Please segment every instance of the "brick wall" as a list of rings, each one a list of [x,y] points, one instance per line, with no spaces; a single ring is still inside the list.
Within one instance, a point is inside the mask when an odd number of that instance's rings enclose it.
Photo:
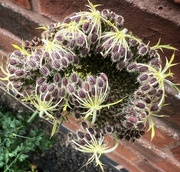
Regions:
[[[116,152],[109,154],[111,158],[120,164],[119,168],[122,166],[132,172],[180,172],[180,139],[179,141],[180,133],[180,116],[179,105],[180,101],[176,99],[173,95],[169,95],[167,101],[170,105],[163,108],[161,114],[168,114],[170,117],[162,119],[155,119],[157,125],[156,130],[156,137],[151,143],[150,138],[150,133],[148,133],[134,144],[127,143],[122,141]],[[11,44],[20,44],[21,40],[30,39],[35,35],[40,36],[41,31],[35,28],[41,25],[47,25],[55,21],[59,21],[73,12],[83,10],[87,0],[0,0],[0,56],[3,56],[5,60],[9,53],[13,51]],[[150,12],[146,9],[144,10],[132,3],[132,0],[114,0],[110,1],[96,0],[92,0],[93,3],[100,3],[105,5],[99,8],[109,8],[124,16],[126,27],[147,43],[149,39],[154,45],[161,36],[163,44],[171,44],[177,48],[180,48],[180,36],[179,32],[180,28],[179,22],[180,18],[177,18],[177,21],[171,20],[171,15],[168,19]],[[180,83],[180,66],[176,66],[172,69],[175,74],[174,81]],[[165,0],[167,6],[172,9],[172,8],[180,10],[180,6],[174,3],[174,1]],[[176,62],[180,62],[180,50],[176,54]],[[173,53],[165,52],[168,58]],[[65,124],[70,128],[72,125]],[[164,11],[167,15],[169,11]],[[157,9],[162,10],[161,8],[157,7]]]

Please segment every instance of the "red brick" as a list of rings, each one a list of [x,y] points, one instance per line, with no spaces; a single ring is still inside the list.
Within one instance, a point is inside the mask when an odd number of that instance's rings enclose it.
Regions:
[[[144,172],[144,170],[141,170],[138,166],[137,168],[137,164],[135,163],[130,162],[130,161],[120,154],[118,154],[120,153],[115,151],[113,152],[112,152],[106,155],[108,156],[108,157],[112,159],[116,162],[120,164],[120,166],[122,166],[128,170],[128,171],[133,172]]]
[[[31,4],[29,0],[13,0],[11,1],[19,5],[24,8],[29,9],[31,9]]]
[[[43,30],[35,29],[37,28],[42,24],[48,22],[46,23],[50,23],[49,20],[45,19],[42,16],[35,13],[29,10],[24,9],[14,5],[13,3],[9,1],[1,0],[3,2],[1,3],[0,4],[0,24],[1,28],[8,30],[18,37],[23,39],[24,40],[30,40],[34,37],[32,36],[40,36],[42,31]]]
[[[5,66],[6,64],[8,54],[5,52],[1,50],[0,51],[0,66]],[[0,69],[0,77],[5,77],[5,76]],[[0,80],[0,82],[4,82],[2,81]]]
[[[0,45],[0,49],[1,49],[6,52],[10,52],[14,51],[14,47],[11,45],[14,44],[21,45],[21,41],[20,38],[19,38],[11,33],[11,32],[8,31],[3,29],[0,29],[0,39],[1,37]]]
[[[150,143],[156,146],[161,149],[162,149],[176,142],[176,141],[177,140],[172,137],[168,135],[167,134],[167,133],[162,131],[158,128],[155,127],[155,136],[152,141],[151,140],[151,131],[147,132],[143,137],[143,139],[144,139],[152,142]]]
[[[174,0],[174,2],[180,4],[180,0]]]
[[[138,167],[144,171],[145,172],[160,172],[160,170],[159,170],[154,167],[153,168],[153,164],[152,166],[147,160],[142,161],[144,162],[139,163]]]
[[[179,172],[180,170],[180,163],[176,164],[175,164],[170,161],[169,161],[168,157],[167,159],[163,159],[159,161],[156,162],[156,166],[160,168],[162,170],[160,171],[167,172]]]
[[[74,12],[79,12],[79,11],[84,9],[85,8],[84,4],[87,4],[87,1],[85,0],[52,0],[39,0],[40,13],[43,15],[48,17],[54,20],[59,21],[66,17],[67,16]]]
[[[179,161],[180,161],[180,146],[177,147],[173,149],[172,148],[172,152],[175,158]]]

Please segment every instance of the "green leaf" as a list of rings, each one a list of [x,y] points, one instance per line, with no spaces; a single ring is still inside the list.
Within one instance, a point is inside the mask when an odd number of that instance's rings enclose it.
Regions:
[[[28,156],[27,154],[21,154],[18,159],[21,163],[22,162],[29,157]]]
[[[55,120],[53,126],[50,138],[52,138],[54,135],[56,131],[57,127],[58,120]]]

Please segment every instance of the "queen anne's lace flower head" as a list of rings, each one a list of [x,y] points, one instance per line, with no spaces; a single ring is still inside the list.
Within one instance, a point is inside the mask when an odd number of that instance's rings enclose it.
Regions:
[[[40,27],[43,31],[41,37],[34,37],[32,40],[23,42],[21,47],[13,45],[16,49],[9,57],[7,66],[4,68],[2,64],[0,69],[6,76],[0,79],[7,82],[7,88],[12,91],[15,96],[33,107],[39,116],[54,123],[51,137],[55,132],[58,121],[61,124],[69,115],[73,116],[77,121],[83,125],[84,129],[76,132],[77,137],[70,138],[73,147],[82,152],[92,154],[87,164],[94,162],[103,169],[102,163],[100,161],[100,156],[105,153],[109,153],[117,148],[119,141],[123,139],[132,142],[144,135],[147,125],[149,126],[148,131],[151,130],[151,139],[155,134],[155,125],[152,116],[163,117],[163,115],[156,115],[165,103],[166,89],[167,85],[174,88],[179,93],[178,86],[169,80],[174,75],[170,70],[175,64],[173,63],[174,55],[163,65],[161,61],[161,57],[158,51],[164,49],[177,50],[169,45],[160,45],[160,39],[156,45],[150,46],[151,42],[145,43],[126,28],[123,26],[124,22],[124,17],[108,9],[98,10],[99,5],[94,5],[88,0],[87,10],[78,12],[66,17],[63,21]],[[107,135],[111,135],[114,139],[115,145],[110,149],[105,139]],[[33,115],[30,121],[36,115]]]

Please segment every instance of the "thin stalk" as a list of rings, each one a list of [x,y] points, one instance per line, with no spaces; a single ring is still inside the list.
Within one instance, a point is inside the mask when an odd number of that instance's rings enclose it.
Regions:
[[[38,115],[38,111],[35,111],[28,120],[27,122],[30,123],[32,122],[34,118]]]
[[[96,120],[97,112],[97,110],[95,108],[93,111],[93,115],[92,119],[91,124],[94,124]]]

